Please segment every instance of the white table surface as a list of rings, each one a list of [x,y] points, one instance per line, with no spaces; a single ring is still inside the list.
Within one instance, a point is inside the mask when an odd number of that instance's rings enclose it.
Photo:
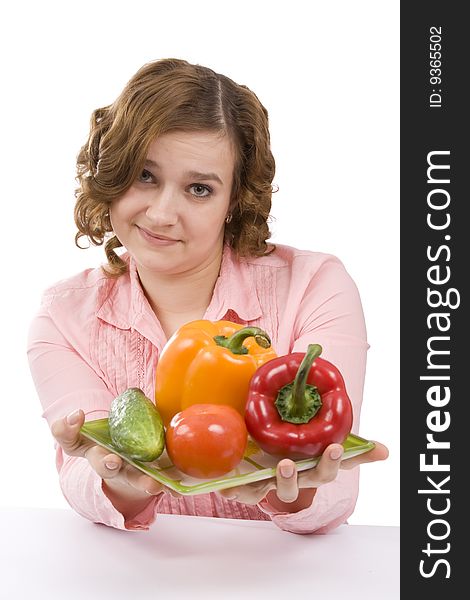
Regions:
[[[92,523],[70,510],[22,508],[1,508],[0,513],[1,524],[0,561],[0,598],[7,600],[76,600],[147,600],[199,598],[223,600],[291,599],[320,600],[386,600],[399,598],[399,527],[343,525],[327,535],[298,535],[282,531],[270,522],[169,515],[159,515],[149,531],[127,532]]]

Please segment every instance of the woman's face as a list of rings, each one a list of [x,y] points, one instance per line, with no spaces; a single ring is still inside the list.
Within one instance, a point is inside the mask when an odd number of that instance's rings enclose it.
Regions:
[[[110,208],[110,217],[114,232],[122,244],[134,258],[140,269],[167,274],[187,273],[197,271],[221,255],[223,244],[225,219],[228,215],[234,167],[234,157],[229,139],[210,132],[177,132],[163,134],[150,145],[144,169],[129,190],[121,197],[113,202]]]

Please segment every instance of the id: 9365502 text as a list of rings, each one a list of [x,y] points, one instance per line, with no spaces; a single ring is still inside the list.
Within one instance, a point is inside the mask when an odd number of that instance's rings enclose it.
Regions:
[[[432,26],[429,31],[429,81],[431,88],[429,96],[429,106],[432,108],[440,108],[442,104],[442,27]]]

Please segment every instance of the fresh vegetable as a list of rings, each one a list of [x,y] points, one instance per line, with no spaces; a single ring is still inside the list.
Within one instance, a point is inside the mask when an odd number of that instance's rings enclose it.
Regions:
[[[257,327],[247,327],[228,321],[218,321],[198,320],[186,324],[179,328],[167,342],[157,363],[155,398],[158,409],[166,427],[174,415],[194,404],[208,403],[225,404],[233,407],[243,416],[251,377],[259,366],[276,356],[267,334]]]
[[[306,353],[294,353],[276,358],[261,366],[254,375],[251,384],[245,412],[245,420],[249,434],[265,452],[276,456],[294,459],[300,459],[319,456],[329,444],[343,442],[351,431],[353,415],[352,406],[346,391],[344,380],[339,370],[331,363],[319,357],[322,350],[319,344],[310,344]]]
[[[224,405],[210,404],[199,404],[191,406],[175,415],[166,431],[166,447],[168,455],[176,467],[185,474],[198,478],[214,478],[226,474],[235,468],[242,460],[247,443],[247,431],[244,420],[238,412],[232,407]]]
[[[108,417],[109,433],[114,446],[122,453],[134,459],[146,462],[150,462],[158,458],[163,452],[165,439],[163,422],[155,406],[149,398],[138,388],[129,388],[112,401]]]

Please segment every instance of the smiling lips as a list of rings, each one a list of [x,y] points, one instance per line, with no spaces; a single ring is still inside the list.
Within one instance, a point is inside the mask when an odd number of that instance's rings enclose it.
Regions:
[[[137,226],[140,233],[143,238],[151,244],[160,246],[165,245],[169,245],[177,243],[179,240],[174,239],[159,235],[154,234],[144,228]]]

